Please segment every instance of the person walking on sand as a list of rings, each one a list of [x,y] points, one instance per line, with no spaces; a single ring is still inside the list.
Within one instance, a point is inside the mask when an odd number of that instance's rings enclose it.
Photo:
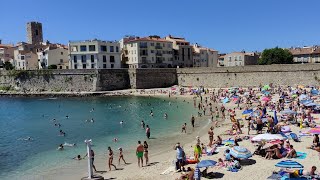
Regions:
[[[125,164],[127,164],[125,160],[124,159],[123,154],[123,150],[120,146],[120,148],[118,148],[119,152],[119,166],[120,164],[120,160],[122,159]]]
[[[182,132],[186,133],[186,128],[187,124],[185,122],[182,126],[181,134],[182,133],[184,133]]]
[[[150,130],[149,125],[146,125],[146,135],[149,140],[150,138]]]
[[[91,164],[95,172],[97,172],[96,168],[94,164],[94,158],[95,154],[93,150],[91,148],[90,152],[90,156],[89,156],[91,159]],[[86,155],[82,158],[86,158],[84,157],[88,156],[88,153],[86,153]]]
[[[211,148],[213,141],[213,135],[214,137],[213,127],[210,127],[209,131],[208,132],[209,138],[209,142],[208,146],[210,146]]]
[[[138,141],[138,145],[136,149],[136,155],[138,159],[138,167],[140,167],[140,162],[141,160],[141,165],[143,168],[143,154],[144,148],[142,144],[141,145],[141,141]]]
[[[192,114],[191,120],[191,124],[194,131],[195,123],[195,118]]]
[[[112,165],[115,169],[116,170],[118,169],[116,167],[113,163],[113,152],[111,148],[112,147],[108,147],[109,155],[108,161],[109,171],[111,171],[111,167]]]
[[[149,162],[148,153],[148,144],[145,140],[144,142],[144,146],[143,144],[144,150],[144,155],[146,163],[147,166]]]

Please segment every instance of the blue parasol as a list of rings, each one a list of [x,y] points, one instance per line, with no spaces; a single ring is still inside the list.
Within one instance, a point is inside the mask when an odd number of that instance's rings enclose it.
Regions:
[[[303,168],[304,166],[299,163],[295,161],[289,160],[286,160],[278,162],[275,166],[277,167],[288,168]]]
[[[215,166],[217,162],[212,160],[202,160],[202,161],[198,163],[196,167],[199,168],[207,167],[214,166]]]

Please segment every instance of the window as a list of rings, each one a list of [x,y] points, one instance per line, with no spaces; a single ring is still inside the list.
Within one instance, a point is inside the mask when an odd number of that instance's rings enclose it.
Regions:
[[[78,46],[72,46],[71,49],[72,52],[77,52],[78,50]]]
[[[85,63],[86,61],[86,55],[82,55],[81,57],[81,61]]]
[[[21,56],[21,60],[24,60],[25,58],[25,56]]]
[[[96,64],[91,64],[91,69],[94,69],[95,65]]]
[[[38,36],[39,34],[39,32],[36,28],[35,35]]]
[[[77,63],[77,56],[75,54],[73,57],[74,63]]]
[[[62,69],[62,66],[59,66],[59,69]]]
[[[151,53],[154,53],[154,50],[151,50]]]
[[[242,60],[241,56],[239,56],[239,60]]]
[[[228,58],[230,63],[232,58],[230,55]]]
[[[91,55],[91,62],[94,62],[94,55]]]
[[[108,60],[107,59],[105,55],[103,55],[103,61],[104,63]]]
[[[110,46],[110,52],[114,52],[114,46]]]
[[[110,56],[110,62],[114,62],[113,63],[115,62],[114,56]]]
[[[151,46],[154,46],[154,43],[150,43]]]
[[[119,52],[119,48],[120,47],[116,46],[116,52]]]
[[[103,46],[105,45],[101,46],[101,51],[102,51],[106,52],[107,50],[107,46]]]
[[[82,69],[86,69],[86,64],[83,64],[82,67]]]
[[[111,64],[111,68],[114,68],[114,64]]]
[[[60,63],[63,63],[63,59],[60,59]]]
[[[107,67],[107,65],[105,64],[103,64],[103,68],[106,69]]]
[[[89,51],[95,51],[95,45],[89,45]]]
[[[75,64],[74,67],[74,69],[77,69],[77,64]]]
[[[81,45],[80,48],[81,53],[82,52],[87,51],[87,47],[85,45]]]
[[[63,52],[61,52],[61,55],[63,55]]]
[[[66,66],[66,69],[69,69],[69,66]]]

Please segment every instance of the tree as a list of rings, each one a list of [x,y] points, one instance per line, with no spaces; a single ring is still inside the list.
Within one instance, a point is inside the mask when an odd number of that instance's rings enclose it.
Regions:
[[[267,49],[265,49],[262,53],[261,58],[258,60],[258,64],[261,65],[279,64],[292,64],[293,62],[293,56],[289,50],[276,47],[275,48]]]
[[[6,61],[3,66],[6,70],[10,70],[14,69],[14,67],[11,62],[7,61]]]
[[[57,69],[57,65],[50,65],[49,64],[48,69]]]

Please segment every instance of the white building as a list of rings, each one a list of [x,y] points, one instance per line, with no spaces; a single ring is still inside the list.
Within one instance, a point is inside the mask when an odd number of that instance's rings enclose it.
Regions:
[[[51,65],[56,65],[57,67],[57,69],[69,69],[69,63],[68,50],[65,46],[57,44],[52,44],[43,50],[37,53],[38,57],[39,65],[39,69],[49,69],[47,68]]]
[[[161,38],[158,36],[151,36],[147,37],[142,37],[144,38],[136,37],[125,38],[119,41],[123,43],[122,59],[124,65],[125,64],[130,68],[169,68],[173,67],[173,59],[172,42]]]
[[[102,69],[117,68],[121,68],[120,49],[120,45],[118,42],[104,41],[93,39],[95,40],[77,41],[69,41],[69,56],[70,54],[69,67],[71,69]]]
[[[204,47],[199,46],[201,45],[195,44],[193,46],[193,66],[196,67],[217,67],[218,59],[218,51],[216,51],[216,50]]]

